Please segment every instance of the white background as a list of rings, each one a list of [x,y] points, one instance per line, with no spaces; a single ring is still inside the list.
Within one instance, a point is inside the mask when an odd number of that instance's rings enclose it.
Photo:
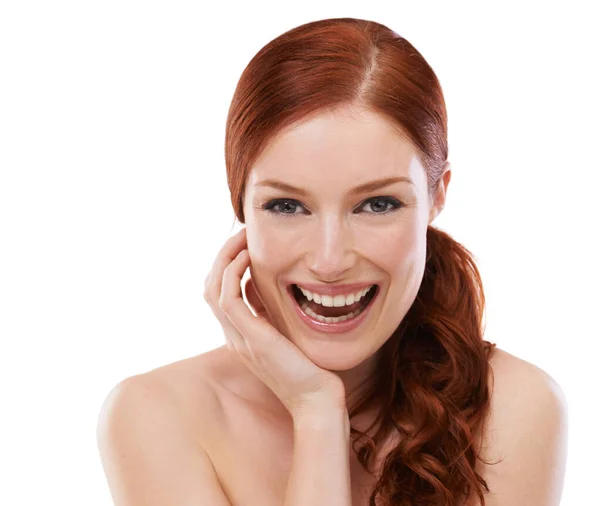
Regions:
[[[261,47],[288,29],[315,19],[350,16],[380,21],[409,40],[425,56],[442,83],[448,107],[450,154],[453,172],[446,208],[435,223],[468,247],[478,259],[487,293],[487,340],[549,372],[562,387],[569,403],[569,456],[562,505],[590,504],[597,500],[598,440],[593,398],[598,399],[597,358],[598,214],[594,199],[599,181],[598,31],[590,2],[380,2],[251,3],[218,3],[211,12],[198,1],[35,1],[4,1],[0,7],[0,380],[2,398],[0,424],[0,504],[111,505],[95,439],[97,416],[105,396],[121,379],[224,345],[220,326],[202,297],[203,283],[217,252],[234,229],[224,163],[224,129],[229,103],[242,70]]]

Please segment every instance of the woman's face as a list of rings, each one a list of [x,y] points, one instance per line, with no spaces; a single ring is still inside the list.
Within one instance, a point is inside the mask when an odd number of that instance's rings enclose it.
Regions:
[[[318,366],[333,371],[348,371],[368,362],[396,329],[415,299],[424,274],[427,227],[444,204],[445,188],[450,178],[449,169],[443,179],[443,190],[433,203],[429,202],[425,171],[412,144],[396,132],[384,117],[372,112],[355,110],[351,116],[344,112],[322,113],[299,125],[281,132],[263,152],[250,171],[244,197],[244,212],[250,262],[250,275],[271,320],[278,330],[293,342]],[[326,333],[311,329],[297,314],[288,287],[293,284],[311,283],[330,286],[360,282],[379,285],[379,290],[365,320],[359,327],[346,333]],[[400,181],[375,189],[353,193],[355,187],[387,178],[406,178],[412,182]],[[305,194],[289,189],[278,189],[264,183],[273,180],[304,190]]]

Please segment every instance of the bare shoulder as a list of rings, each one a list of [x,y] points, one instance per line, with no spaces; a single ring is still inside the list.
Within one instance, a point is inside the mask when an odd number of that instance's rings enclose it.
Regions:
[[[227,500],[204,444],[219,417],[219,401],[204,379],[202,366],[197,367],[197,356],[122,380],[108,395],[103,404],[97,426],[97,440],[103,467],[115,505],[203,504],[228,505]]]
[[[207,443],[215,439],[218,429],[224,420],[223,397],[220,393],[218,386],[222,384],[219,377],[219,367],[223,369],[221,356],[224,351],[218,348],[208,352],[171,363],[146,372],[128,377],[119,382],[107,395],[102,404],[97,423],[97,436],[104,440],[112,436],[115,431],[112,427],[126,427],[137,420],[142,412],[145,419],[159,425],[177,427],[169,433],[177,433],[188,442],[185,446],[191,450],[206,451]],[[158,434],[164,434],[167,438],[167,431]]]
[[[520,380],[527,379],[531,381],[537,381],[539,385],[545,384],[549,387],[556,388],[558,393],[562,394],[562,390],[556,381],[545,371],[541,368],[500,348],[496,347],[490,360],[490,364],[494,372],[494,375],[499,376],[502,381],[513,381],[517,382]]]
[[[234,372],[226,363],[227,355],[225,346],[198,355],[167,364],[147,372],[137,377],[140,382],[144,382],[164,392],[172,397],[175,404],[184,416],[191,418],[197,428],[203,422],[214,420],[222,413],[222,396],[221,391],[231,383]]]
[[[520,422],[525,424],[529,418],[552,414],[560,414],[567,409],[566,397],[560,385],[551,375],[541,368],[529,362],[496,347],[490,361],[492,377],[491,390],[490,432],[500,432],[514,426]]]
[[[154,411],[146,415],[167,417],[185,427],[192,427],[198,432],[204,427],[203,420],[218,417],[220,404],[211,380],[210,368],[214,350],[165,365],[146,372],[125,378],[110,391],[103,403],[100,422],[103,417],[132,408],[127,407],[142,403],[146,411]]]
[[[567,403],[563,390],[553,377],[541,368],[529,362],[496,347],[490,361],[492,377],[491,388],[491,410],[485,428],[481,456],[490,466],[477,461],[477,469],[492,491],[485,501],[490,506],[509,504],[522,504],[522,498],[527,497],[535,504],[559,504],[566,462],[567,444]]]

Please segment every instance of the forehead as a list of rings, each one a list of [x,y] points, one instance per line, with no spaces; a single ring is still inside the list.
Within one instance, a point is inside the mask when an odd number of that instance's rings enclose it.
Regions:
[[[427,180],[416,148],[387,118],[374,112],[363,110],[339,110],[319,113],[280,132],[256,160],[249,174],[248,190],[263,179],[278,179],[293,185],[311,188],[327,183],[340,189],[353,187],[365,182],[385,177],[402,176],[410,177],[418,187]]]

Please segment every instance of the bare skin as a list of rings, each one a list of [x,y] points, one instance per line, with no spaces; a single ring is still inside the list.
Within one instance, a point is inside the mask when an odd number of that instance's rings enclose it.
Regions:
[[[429,192],[427,175],[415,148],[384,116],[361,110],[320,114],[280,134],[261,155],[251,170],[244,198],[245,227],[226,241],[206,279],[204,297],[223,327],[226,346],[149,372],[110,393],[98,427],[99,445],[112,492],[120,505],[161,504],[302,505],[317,502],[347,506],[366,506],[383,459],[397,442],[393,436],[377,451],[374,477],[364,470],[351,449],[344,453],[350,423],[363,432],[370,426],[377,408],[349,421],[347,411],[359,386],[376,372],[377,354],[412,306],[421,284],[426,261],[427,227],[443,208],[451,172],[447,163],[432,197]],[[564,397],[553,380],[535,366],[497,349],[491,360],[494,377],[491,414],[484,438],[484,460],[507,457],[501,465],[489,467],[477,462],[476,470],[494,491],[485,506],[558,506],[566,453],[566,413]],[[303,324],[293,305],[289,285],[377,284],[381,291],[363,325],[336,338]],[[252,315],[242,296],[242,288],[256,315]],[[242,287],[242,276],[249,267],[251,276]],[[480,434],[474,434],[476,452],[480,445]]]
[[[210,457],[222,487],[232,505],[257,504],[268,506],[280,506],[285,493],[293,449],[292,418],[284,407],[273,402],[272,398],[264,399],[259,381],[224,345],[206,353],[167,365],[145,374],[169,383],[181,401],[181,406],[194,421],[193,426],[198,427],[198,439]],[[375,483],[375,478],[365,471],[358,461],[354,452],[350,450],[351,473],[353,506],[368,506],[369,495]],[[498,377],[511,369],[529,364],[496,347],[491,363],[495,373],[496,381],[500,386],[504,383]],[[209,411],[211,416],[202,416],[208,407],[198,404],[197,399],[206,397],[206,388],[214,393],[215,403]],[[365,431],[371,419],[368,413],[365,417],[352,419],[352,425]],[[392,439],[381,449],[377,461],[376,469],[396,441]],[[489,451],[485,458],[494,459],[499,456]],[[485,469],[478,467],[478,473],[484,473]]]
[[[283,405],[276,405],[272,398],[266,399],[262,396],[255,377],[224,345],[207,353],[168,365],[147,373],[170,383],[180,395],[182,407],[201,429],[200,443],[209,455],[224,491],[232,505],[253,504],[280,506],[283,502],[290,470],[293,447],[293,419]],[[200,393],[200,389],[209,389],[217,400],[209,417],[202,417],[202,406],[194,404],[194,398],[205,398],[205,392]],[[357,487],[360,480],[352,464],[353,495],[356,480]]]
[[[377,354],[414,302],[425,268],[427,227],[443,208],[451,172],[446,165],[434,198],[430,198],[426,173],[413,146],[385,118],[364,110],[350,114],[322,114],[282,134],[266,149],[251,171],[244,201],[246,227],[227,240],[205,281],[205,298],[222,326],[227,346],[150,371],[124,388],[116,389],[106,404],[99,428],[99,442],[111,488],[121,505],[187,503],[276,506],[319,502],[349,506],[367,506],[382,460],[397,443],[393,434],[376,455],[374,477],[362,468],[351,448],[344,456],[349,424],[364,432],[375,418],[377,408],[349,421],[347,412],[358,385],[374,376]],[[476,470],[494,492],[486,500],[486,506],[558,506],[566,452],[566,422],[564,397],[550,377],[535,366],[497,349],[490,361],[494,374],[491,415],[483,437],[483,459],[494,461],[507,457],[500,465],[489,467],[477,461]],[[382,293],[372,306],[373,317],[337,340],[302,323],[293,307],[289,284],[379,284]],[[395,211],[382,214],[376,203],[396,204]],[[251,275],[243,288],[240,281],[248,267]],[[254,317],[242,297],[242,288],[255,312]],[[476,452],[481,445],[481,434],[474,434]]]

